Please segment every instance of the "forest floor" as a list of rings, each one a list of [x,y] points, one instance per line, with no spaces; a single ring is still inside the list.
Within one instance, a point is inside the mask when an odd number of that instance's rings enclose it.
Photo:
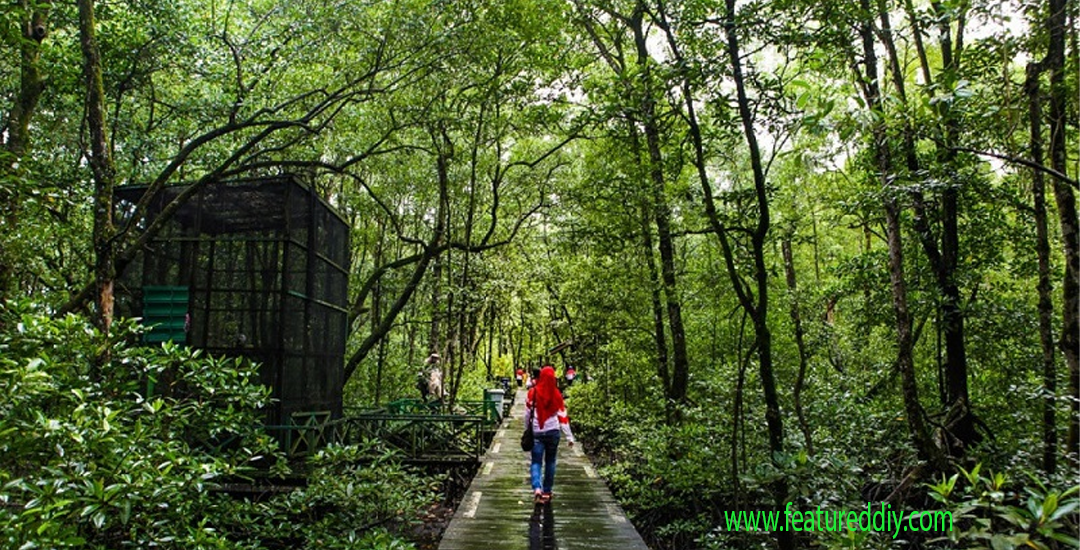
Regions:
[[[404,535],[416,544],[419,550],[436,550],[441,540],[442,535],[453,516],[455,508],[454,503],[449,503],[441,501],[432,504],[425,509],[420,511],[419,518],[420,522],[412,526]]]

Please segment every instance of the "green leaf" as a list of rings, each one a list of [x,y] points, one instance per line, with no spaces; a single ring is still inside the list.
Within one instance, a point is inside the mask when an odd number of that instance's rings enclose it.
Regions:
[[[1051,516],[1058,504],[1058,496],[1056,492],[1052,492],[1047,494],[1043,502],[1040,517],[1041,520],[1045,520]]]
[[[1052,539],[1065,544],[1071,548],[1075,548],[1080,547],[1080,539],[1069,534],[1060,532],[1055,532],[1049,536]]]
[[[1080,501],[1074,500],[1069,500],[1057,507],[1049,516],[1048,521],[1055,521],[1075,511],[1080,505]]]

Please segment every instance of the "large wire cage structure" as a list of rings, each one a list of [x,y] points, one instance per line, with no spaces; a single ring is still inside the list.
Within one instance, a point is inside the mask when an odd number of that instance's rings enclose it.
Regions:
[[[264,421],[273,425],[290,425],[297,413],[328,413],[333,418],[341,417],[344,358],[348,322],[347,289],[349,262],[349,231],[345,220],[320,196],[292,175],[232,181],[206,186],[188,199],[166,222],[164,229],[147,245],[119,277],[118,313],[142,318],[152,329],[144,336],[148,342],[172,340],[216,354],[249,358],[260,363],[261,383],[271,388],[274,401]],[[117,216],[122,219],[146,193],[146,186],[125,186],[116,190]],[[143,224],[152,223],[186,186],[166,187],[153,199]]]

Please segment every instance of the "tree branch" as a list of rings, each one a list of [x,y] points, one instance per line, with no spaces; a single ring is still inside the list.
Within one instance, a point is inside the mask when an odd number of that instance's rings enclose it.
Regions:
[[[1050,167],[1045,166],[1023,158],[965,147],[948,147],[949,150],[960,152],[965,152],[982,156],[986,156],[1012,163],[1019,164],[1023,166],[1046,174],[1080,191],[1080,182]]]

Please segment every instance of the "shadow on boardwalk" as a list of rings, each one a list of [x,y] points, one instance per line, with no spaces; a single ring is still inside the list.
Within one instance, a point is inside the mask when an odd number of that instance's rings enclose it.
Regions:
[[[553,502],[545,506],[534,505],[528,477],[529,457],[518,448],[526,395],[518,392],[512,412],[502,425],[442,539],[439,550],[563,550],[574,549],[647,550],[647,546],[631,524],[590,462],[577,445],[572,449],[560,443]]]

